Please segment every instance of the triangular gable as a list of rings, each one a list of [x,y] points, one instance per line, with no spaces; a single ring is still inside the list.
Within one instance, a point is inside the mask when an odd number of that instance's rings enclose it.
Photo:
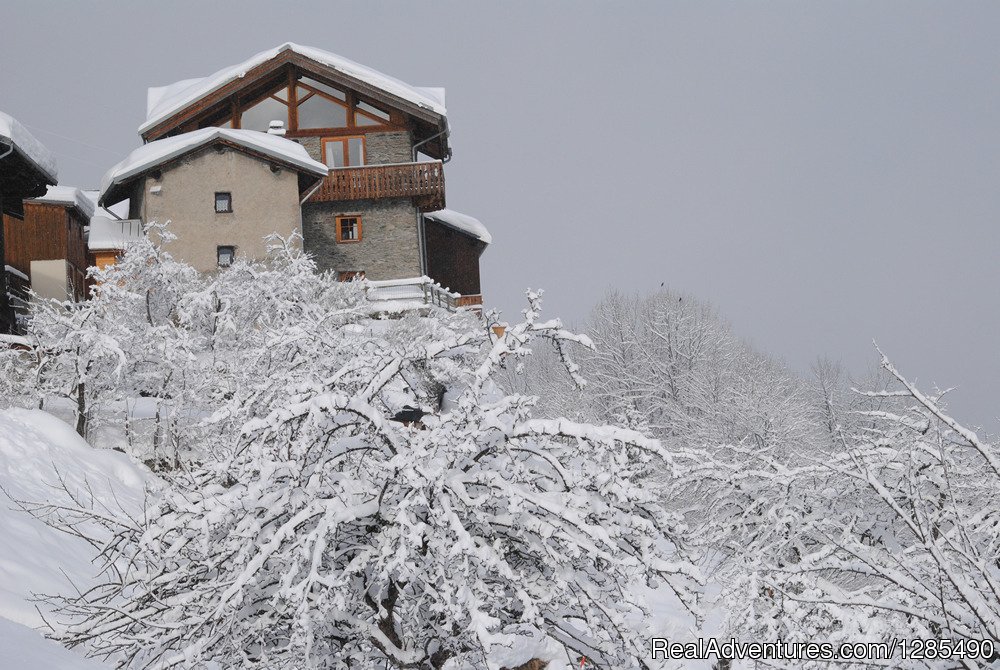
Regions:
[[[139,130],[144,139],[156,139],[204,118],[224,112],[228,101],[273,79],[276,84],[282,70],[293,67],[318,79],[357,93],[360,97],[400,110],[425,124],[446,128],[446,110],[443,104],[443,90],[413,87],[385,74],[323,50],[287,43],[274,49],[260,53],[242,63],[221,70],[203,79],[186,80],[169,86],[150,90],[148,97],[148,118]]]

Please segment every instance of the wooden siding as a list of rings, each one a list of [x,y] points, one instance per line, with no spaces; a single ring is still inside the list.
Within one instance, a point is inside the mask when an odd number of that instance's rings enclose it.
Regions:
[[[445,189],[443,165],[441,161],[360,166],[331,169],[319,189],[309,198],[312,202],[348,201],[400,197],[413,198],[416,206],[422,211],[431,211],[443,208],[445,201]]]
[[[441,285],[464,296],[478,296],[481,305],[481,292],[479,258],[486,245],[480,241],[430,219],[425,219],[425,233],[427,253],[427,272],[430,277]]]
[[[9,216],[4,216],[5,263],[30,277],[31,261],[66,259],[69,265],[67,281],[73,285],[75,297],[80,300],[85,296],[84,280],[88,264],[84,233],[85,219],[76,209],[59,204],[29,202],[24,203],[25,215],[23,221]]]

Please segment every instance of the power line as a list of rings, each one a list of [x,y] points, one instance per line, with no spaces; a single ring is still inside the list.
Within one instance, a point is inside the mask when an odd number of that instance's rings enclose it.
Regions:
[[[73,138],[62,135],[57,133],[26,124],[22,124],[32,130],[54,136],[89,148],[107,152],[116,156],[120,156],[121,152],[108,149],[104,147],[97,146],[86,143]]]

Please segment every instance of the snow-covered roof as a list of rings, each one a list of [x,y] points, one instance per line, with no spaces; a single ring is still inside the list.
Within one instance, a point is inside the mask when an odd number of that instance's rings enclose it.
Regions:
[[[414,87],[395,78],[325,50],[289,43],[261,52],[238,64],[224,68],[207,77],[180,81],[167,86],[150,88],[147,94],[147,119],[139,128],[140,135],[188,106],[229,83],[245,76],[249,71],[287,51],[291,51],[370,85],[396,97],[432,111],[442,116],[446,115],[444,89]]]
[[[141,221],[128,219],[120,220],[102,216],[96,216],[91,219],[87,242],[89,251],[124,250],[130,244],[140,239],[144,234]]]
[[[95,205],[85,194],[81,189],[75,187],[63,186],[48,186],[46,194],[32,199],[32,201],[71,206],[77,207],[80,211],[88,220],[94,215],[95,209]]]
[[[110,188],[173,159],[219,140],[227,141],[268,156],[306,172],[325,177],[329,172],[328,166],[311,158],[305,148],[297,143],[279,136],[252,130],[242,130],[210,127],[150,142],[131,152],[127,158],[110,169],[102,178],[99,201],[103,200]]]
[[[442,209],[424,214],[426,217],[478,239],[487,244],[492,244],[492,237],[487,228],[478,220],[472,217],[450,209]]]
[[[0,111],[0,143],[12,145],[14,149],[32,163],[53,183],[57,183],[57,165],[54,155],[21,124],[15,119]],[[0,149],[1,155],[6,149]]]
[[[114,220],[124,219],[128,217],[129,213],[129,198],[108,207],[102,207],[98,205],[100,191],[96,189],[88,189],[83,191],[84,196],[88,198],[93,204],[95,211],[91,219],[95,217],[105,217]]]

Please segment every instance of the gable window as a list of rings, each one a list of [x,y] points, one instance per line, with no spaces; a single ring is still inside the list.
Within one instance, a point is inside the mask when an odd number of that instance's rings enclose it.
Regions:
[[[336,241],[339,243],[360,242],[362,238],[362,225],[360,216],[340,216],[336,218]]]
[[[325,130],[358,128],[364,130],[398,126],[400,121],[378,103],[362,101],[353,91],[343,90],[299,73],[293,74],[283,83],[273,82],[274,87],[270,92],[258,91],[254,96],[241,99],[237,97],[228,99],[228,109],[221,106],[215,107],[200,121],[200,127],[211,126],[232,127],[235,122],[241,128],[266,132],[271,121],[280,120],[289,131],[308,130]]]
[[[322,141],[324,160],[330,168],[365,165],[365,136],[347,136],[349,137],[325,138]]]
[[[232,197],[230,192],[215,192],[215,212],[220,213],[233,213],[232,202]]]
[[[235,247],[231,246],[218,246],[217,251],[218,267],[228,267],[232,265],[235,253]]]
[[[240,127],[244,129],[257,130],[263,132],[267,131],[272,120],[281,120],[287,129],[289,125],[289,118],[288,103],[274,94],[256,103],[243,111],[240,121]],[[288,89],[282,89],[282,93]]]
[[[365,272],[362,270],[350,270],[346,271],[338,271],[338,281],[342,282],[363,280],[365,277]]]

